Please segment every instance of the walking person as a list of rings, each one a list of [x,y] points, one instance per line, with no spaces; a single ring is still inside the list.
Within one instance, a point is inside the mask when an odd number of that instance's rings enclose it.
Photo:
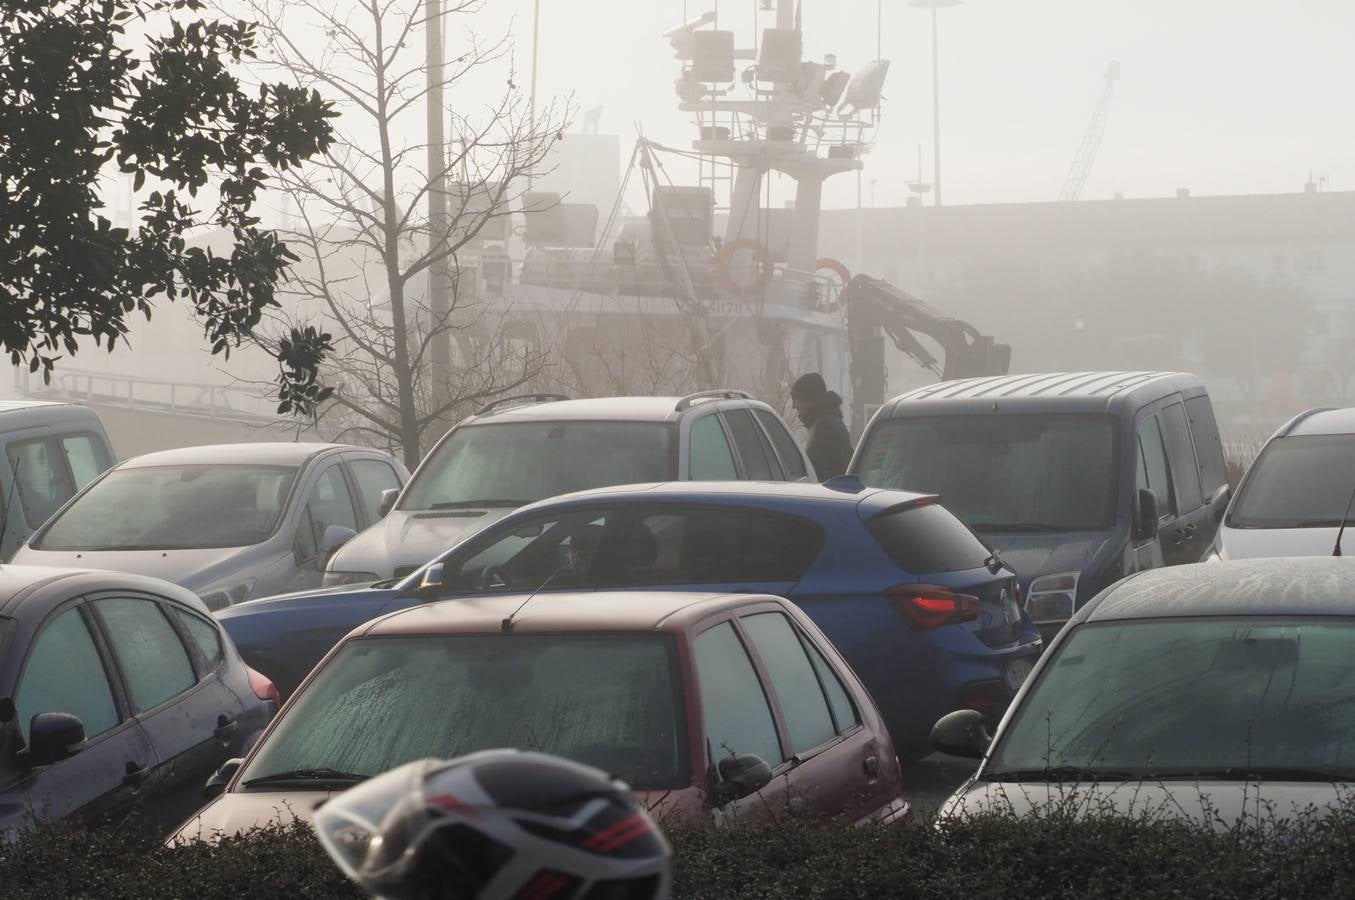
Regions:
[[[842,414],[842,398],[835,392],[829,391],[822,376],[817,371],[801,375],[793,384],[791,390],[792,403],[800,419],[808,430],[806,452],[820,480],[826,481],[844,474],[851,460],[853,448]]]

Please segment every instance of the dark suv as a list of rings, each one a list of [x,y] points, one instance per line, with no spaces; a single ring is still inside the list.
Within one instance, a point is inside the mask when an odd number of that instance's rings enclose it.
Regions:
[[[1026,608],[1048,641],[1084,602],[1117,579],[1139,570],[1200,561],[1210,548],[1229,499],[1221,441],[1208,392],[1197,376],[1180,373],[1106,372],[1020,375],[944,382],[912,391],[885,404],[868,425],[849,470],[871,486],[937,493],[948,508],[983,536],[1020,575]]]

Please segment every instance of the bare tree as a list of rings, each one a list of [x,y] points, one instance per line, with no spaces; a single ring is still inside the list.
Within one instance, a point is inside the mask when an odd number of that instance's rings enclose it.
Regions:
[[[257,23],[266,53],[259,63],[331,98],[339,114],[335,141],[321,159],[283,179],[291,222],[282,229],[300,259],[287,286],[291,319],[323,319],[337,333],[328,377],[337,389],[321,419],[334,430],[365,435],[368,442],[401,448],[407,465],[416,465],[430,431],[436,433],[479,404],[530,383],[547,363],[541,352],[514,339],[503,310],[484,300],[476,287],[478,258],[491,236],[508,236],[508,216],[520,206],[530,176],[542,170],[570,115],[570,105],[553,102],[533,112],[513,76],[509,40],[482,41],[468,25],[484,0],[357,0],[241,0]],[[457,47],[440,59],[448,35]],[[489,95],[493,101],[475,106],[471,98]]]

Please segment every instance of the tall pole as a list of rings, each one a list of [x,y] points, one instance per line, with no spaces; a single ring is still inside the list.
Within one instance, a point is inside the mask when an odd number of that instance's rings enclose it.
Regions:
[[[939,67],[938,10],[934,5],[931,9],[932,41],[933,45],[934,141],[934,169],[935,203],[938,207],[942,205],[941,159],[940,144],[941,140],[940,131],[939,99]]]
[[[531,64],[530,92],[529,101],[529,110],[531,122],[535,124],[535,109],[537,74],[539,19],[539,12],[540,0],[534,0],[533,7],[532,59]]]
[[[427,113],[428,217],[429,254],[435,254],[448,238],[446,155],[443,112],[444,63],[442,41],[442,0],[425,0]],[[450,345],[447,327],[450,310],[450,282],[447,258],[433,260],[428,271],[429,330],[433,336],[430,351],[430,379],[434,409],[445,400],[450,375]]]

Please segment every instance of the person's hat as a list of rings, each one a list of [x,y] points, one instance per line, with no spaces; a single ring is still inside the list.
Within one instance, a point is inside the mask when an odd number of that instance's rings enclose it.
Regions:
[[[801,376],[793,383],[791,390],[791,397],[802,397],[811,399],[819,397],[827,393],[827,386],[821,375],[815,371]]]

